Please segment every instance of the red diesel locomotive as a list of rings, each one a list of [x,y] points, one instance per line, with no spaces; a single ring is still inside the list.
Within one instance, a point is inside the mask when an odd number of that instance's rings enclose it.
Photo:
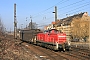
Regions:
[[[38,33],[37,35],[37,39],[36,40],[37,44],[41,45],[39,46],[45,46],[43,47],[49,48],[54,50],[58,50],[63,49],[64,52],[67,48],[68,51],[70,48],[70,44],[66,39],[66,34],[58,31],[59,30],[53,29],[49,30],[44,31],[44,33]]]
[[[23,30],[23,31],[21,31],[21,36],[20,37],[21,37],[21,40],[26,41],[34,44],[39,45],[53,50],[61,50],[61,49],[64,51],[66,50],[69,50],[70,49],[70,43],[66,40],[66,34],[65,33],[59,32],[58,30],[55,29],[51,29],[51,30],[45,30],[44,32],[40,32],[40,31],[38,32],[35,30],[35,31],[34,30],[31,30],[30,31],[28,30],[28,31],[25,30],[25,31]],[[35,32],[36,31],[36,32]]]

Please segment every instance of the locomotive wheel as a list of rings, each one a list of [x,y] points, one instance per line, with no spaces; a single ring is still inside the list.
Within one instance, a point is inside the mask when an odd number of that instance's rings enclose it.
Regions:
[[[41,48],[42,44],[42,43],[40,43],[39,45]]]
[[[53,50],[53,46],[51,44],[51,50]]]
[[[47,48],[50,49],[50,45],[47,45]]]
[[[71,49],[71,47],[68,47],[67,51],[70,51]]]
[[[56,51],[57,51],[59,50],[55,47],[57,46],[53,46],[53,50]]]
[[[50,44],[50,49],[53,50],[53,46],[51,45]]]
[[[65,50],[70,51],[69,47],[68,49]]]

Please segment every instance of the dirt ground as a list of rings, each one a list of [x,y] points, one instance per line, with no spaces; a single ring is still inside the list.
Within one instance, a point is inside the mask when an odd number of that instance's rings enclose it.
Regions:
[[[31,53],[29,49],[16,42],[15,39],[11,39],[11,38],[0,35],[0,60],[39,60],[32,52]],[[12,37],[12,36],[11,35],[11,37]]]

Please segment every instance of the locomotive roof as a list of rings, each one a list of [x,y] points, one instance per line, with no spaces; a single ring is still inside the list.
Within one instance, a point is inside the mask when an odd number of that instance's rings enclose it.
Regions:
[[[49,29],[52,30],[56,30],[59,31],[57,29]]]
[[[49,31],[53,30],[58,31],[57,29],[48,29],[50,30],[46,30],[44,31]]]

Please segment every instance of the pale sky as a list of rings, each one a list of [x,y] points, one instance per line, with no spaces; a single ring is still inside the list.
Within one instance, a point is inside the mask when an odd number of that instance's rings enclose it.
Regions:
[[[83,12],[88,12],[89,16],[90,14],[90,0],[0,0],[0,17],[2,20],[7,30],[11,30],[9,29],[13,30],[14,28],[13,29],[14,22],[13,24],[14,20],[14,3],[16,3],[16,13],[18,25],[18,28],[22,27],[21,26],[22,23],[23,25],[23,29],[30,21],[30,16],[32,16],[32,21],[37,23],[39,27],[40,26],[41,26],[49,24],[53,21],[54,21],[54,14],[52,12],[54,11],[54,7],[57,6],[57,10],[58,16],[57,14],[58,19],[62,19],[68,16],[65,15],[68,14],[66,15],[71,16],[75,14],[77,14]],[[26,18],[27,16],[27,20],[26,22]]]

